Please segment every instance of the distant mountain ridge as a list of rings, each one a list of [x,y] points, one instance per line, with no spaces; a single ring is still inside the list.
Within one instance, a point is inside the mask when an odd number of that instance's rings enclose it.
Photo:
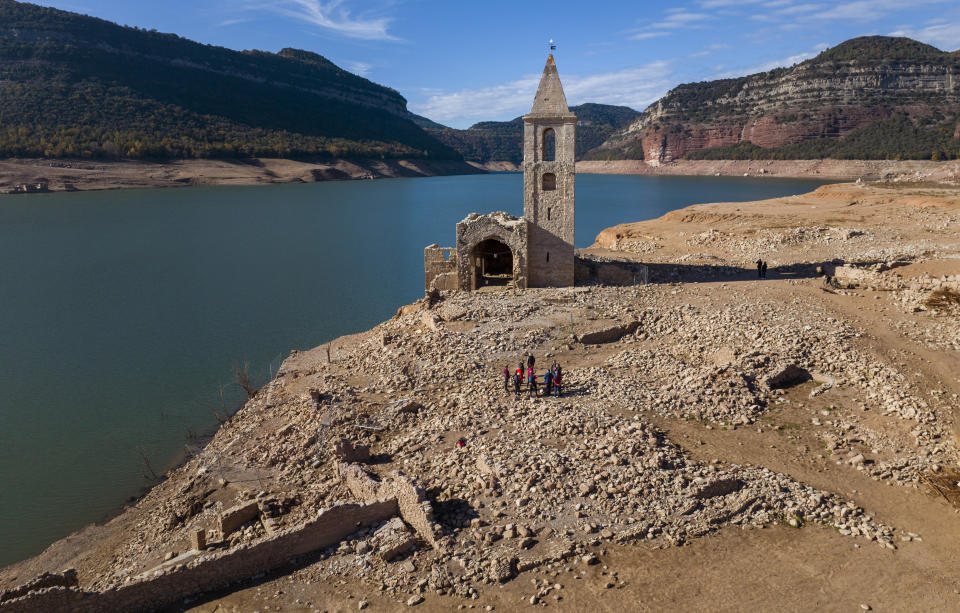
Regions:
[[[522,116],[506,122],[489,121],[477,123],[465,130],[450,128],[419,116],[412,116],[413,121],[445,144],[459,152],[466,160],[483,163],[494,161],[505,161],[517,164],[522,162],[523,123]],[[629,107],[587,103],[569,109],[578,117],[576,152],[578,160],[590,150],[600,145],[609,137],[640,116],[639,112]]]
[[[640,159],[655,164],[681,159],[812,159],[830,157],[845,159],[952,159],[960,156],[960,52],[947,52],[907,38],[871,36],[852,39],[797,65],[743,77],[680,85],[645,110],[637,119],[585,156],[589,159]]]
[[[193,42],[173,35],[120,26],[103,20],[11,0],[0,1],[0,156],[81,157],[198,157],[309,156],[459,159],[459,155],[411,122],[407,117],[406,100],[396,91],[345,71],[316,53],[288,48],[277,54],[260,51],[237,51]]]

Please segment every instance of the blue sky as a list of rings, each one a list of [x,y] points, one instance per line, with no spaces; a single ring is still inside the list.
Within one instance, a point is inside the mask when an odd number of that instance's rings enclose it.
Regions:
[[[847,39],[868,34],[905,35],[950,51],[960,48],[960,3],[956,0],[694,0],[686,2],[489,0],[483,4],[446,0],[161,0],[46,0],[37,3],[92,15],[127,25],[151,28],[230,48],[276,51],[289,46],[318,52],[345,68],[400,91],[408,99],[410,110],[460,129],[482,120],[507,120],[528,112],[551,37],[560,45],[555,55],[570,105],[591,102],[628,105],[640,111],[678,83],[742,75],[796,63]]]

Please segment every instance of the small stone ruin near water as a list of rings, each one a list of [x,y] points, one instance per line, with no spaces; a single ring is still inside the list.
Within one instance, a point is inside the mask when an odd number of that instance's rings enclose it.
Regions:
[[[442,248],[435,244],[425,248],[425,287],[427,292],[434,290],[473,290],[501,286],[523,289],[529,287],[565,287],[574,285],[575,151],[576,117],[568,108],[553,56],[549,55],[530,114],[524,116],[524,217],[520,219],[502,211],[487,215],[471,214],[457,225],[457,248]]]

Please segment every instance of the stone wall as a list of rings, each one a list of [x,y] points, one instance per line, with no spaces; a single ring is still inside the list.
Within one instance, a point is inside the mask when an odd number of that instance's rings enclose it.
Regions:
[[[97,593],[86,593],[73,589],[55,587],[33,592],[25,596],[0,603],[0,613],[48,613],[54,611],[69,611],[77,613],[100,613],[152,611],[168,607],[188,596],[225,587],[232,583],[243,581],[256,574],[283,566],[293,558],[333,546],[362,527],[373,525],[400,513],[396,498],[360,505],[339,505],[323,511],[314,519],[265,541],[237,548],[228,552],[205,556],[182,568],[168,571],[144,581]]]
[[[505,212],[496,212],[488,215],[471,214],[457,225],[457,250],[458,284],[460,289],[473,290],[474,276],[472,252],[477,245],[485,240],[492,239],[499,241],[511,249],[513,260],[513,275],[515,288],[522,289],[527,288],[527,222]]]
[[[881,270],[846,265],[836,267],[833,272],[835,284],[842,288],[857,288],[877,290],[898,290],[903,289],[926,290],[947,290],[960,291],[960,275],[943,276],[938,278],[926,274],[908,279],[886,269]]]
[[[404,521],[412,527],[420,537],[433,547],[437,546],[437,539],[439,530],[438,526],[434,521],[432,505],[426,500],[424,491],[405,475],[396,471],[388,483],[391,489],[391,494],[396,497],[400,514]]]
[[[59,573],[46,573],[25,584],[20,587],[0,592],[0,603],[22,597],[32,592],[44,590],[51,588],[65,588],[67,589],[77,587],[78,583],[78,577],[75,569],[69,569]]]
[[[559,287],[572,286],[574,282],[575,190],[575,147],[576,117],[571,114],[561,117],[525,117],[524,148],[524,216],[530,225],[528,251],[528,287]],[[548,129],[555,133],[556,151],[554,160],[543,160],[543,134]],[[549,174],[555,177],[555,188],[545,185],[544,176]]]
[[[425,248],[424,257],[425,281],[425,291],[430,292],[431,290],[450,291],[458,289],[457,260],[457,252],[455,248],[443,248],[433,244]]]
[[[649,283],[649,269],[646,265],[636,262],[625,260],[616,260],[600,256],[584,255],[576,257],[575,272],[576,283],[581,284],[596,283],[601,285],[618,286],[629,286],[645,284]]]
[[[336,470],[352,494],[361,501],[367,501],[375,499],[396,499],[399,513],[403,520],[413,528],[422,539],[432,547],[436,547],[438,543],[439,526],[435,523],[432,506],[425,496],[425,492],[411,478],[396,470],[385,481],[377,481],[359,465],[339,463]]]

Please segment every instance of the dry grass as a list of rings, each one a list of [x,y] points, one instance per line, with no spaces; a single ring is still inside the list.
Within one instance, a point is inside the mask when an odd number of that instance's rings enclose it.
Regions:
[[[959,471],[947,469],[937,473],[929,473],[922,475],[922,479],[937,493],[945,499],[956,508],[960,509],[960,473]]]

